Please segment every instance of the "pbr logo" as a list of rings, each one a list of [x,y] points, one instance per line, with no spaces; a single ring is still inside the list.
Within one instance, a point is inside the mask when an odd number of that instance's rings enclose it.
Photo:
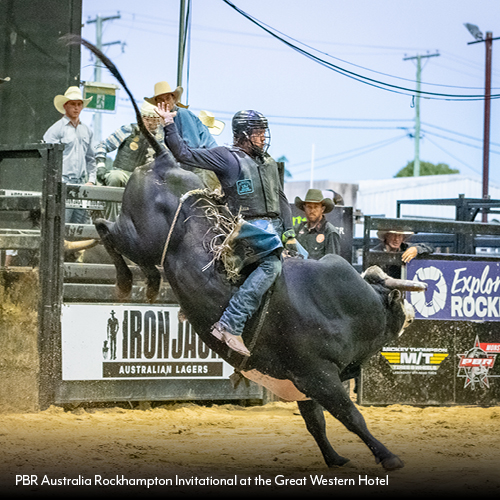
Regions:
[[[489,372],[495,364],[496,356],[500,351],[500,343],[480,343],[478,337],[476,337],[474,347],[462,354],[458,354],[459,360],[459,367],[457,377],[466,379],[465,381],[464,388],[470,387],[473,391],[478,386],[481,388],[490,388],[490,384],[488,378],[492,378],[499,377],[499,375],[490,375]]]

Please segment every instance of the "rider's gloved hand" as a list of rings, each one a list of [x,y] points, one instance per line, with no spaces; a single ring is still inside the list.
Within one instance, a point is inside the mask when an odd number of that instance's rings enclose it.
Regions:
[[[288,257],[299,258],[303,258],[303,257],[298,250],[297,241],[295,238],[290,238],[285,244],[285,251]]]

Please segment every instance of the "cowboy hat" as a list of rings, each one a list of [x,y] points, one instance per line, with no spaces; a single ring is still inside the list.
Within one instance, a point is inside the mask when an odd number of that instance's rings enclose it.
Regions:
[[[85,99],[83,98],[82,93],[79,87],[75,86],[70,86],[66,91],[64,95],[57,95],[54,99],[54,105],[59,113],[64,114],[66,113],[64,106],[65,103],[71,100],[83,101],[83,107],[86,107],[92,99],[92,97]]]
[[[225,123],[219,120],[215,119],[214,115],[210,111],[203,110],[199,113],[198,117],[203,124],[207,127],[212,135],[219,135],[223,130],[225,126]]]
[[[155,100],[156,97],[163,94],[167,94],[171,93],[174,94],[175,99],[175,103],[178,104],[181,96],[183,92],[183,87],[179,86],[173,91],[167,81],[162,81],[156,83],[154,87],[154,93],[153,97],[146,97],[143,99],[154,106],[157,104]]]
[[[412,231],[407,231],[387,230],[380,230],[377,232],[377,236],[380,240],[385,241],[385,238],[387,234],[397,234],[405,236],[405,239],[410,236],[414,234]]]
[[[0,83],[10,82],[8,81],[10,81],[10,77],[5,77],[7,78],[0,78]]]
[[[304,203],[322,203],[325,207],[325,213],[330,213],[333,209],[335,204],[332,200],[328,198],[324,198],[321,190],[317,189],[309,189],[303,202],[299,197],[295,197],[295,204],[300,210],[304,211]]]
[[[156,112],[155,110],[155,106],[146,101],[144,101],[141,106],[140,110],[140,114],[144,117],[150,117],[159,118],[159,116]]]

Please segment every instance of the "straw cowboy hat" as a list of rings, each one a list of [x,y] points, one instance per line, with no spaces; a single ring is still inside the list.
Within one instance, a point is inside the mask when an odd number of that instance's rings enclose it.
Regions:
[[[214,115],[210,111],[203,110],[199,113],[198,117],[203,124],[207,127],[212,135],[219,135],[223,130],[225,126],[225,123],[219,120],[215,119]]]
[[[387,230],[380,230],[377,232],[377,236],[381,241],[385,241],[385,238],[387,234],[395,234],[404,235],[405,239],[410,236],[414,234],[412,231],[407,231]]]
[[[145,117],[150,117],[159,118],[159,116],[156,112],[155,110],[155,106],[146,101],[144,101],[141,106],[140,111],[141,115]]]
[[[64,95],[57,95],[54,99],[54,105],[59,113],[65,114],[64,104],[71,100],[76,100],[83,101],[83,107],[86,107],[92,99],[92,97],[85,99],[83,98],[82,93],[79,87],[75,86],[70,86],[66,91]]]
[[[317,189],[309,189],[306,194],[306,198],[302,201],[299,196],[295,198],[295,204],[300,210],[304,211],[304,203],[322,203],[325,207],[325,213],[328,213],[332,211],[335,205],[333,201],[329,198],[324,198],[321,190]]]
[[[155,98],[160,95],[172,93],[175,97],[175,104],[179,104],[180,99],[183,92],[183,88],[179,85],[174,91],[166,81],[162,81],[156,83],[154,87],[154,93],[153,97],[145,97],[144,100],[156,107]]]

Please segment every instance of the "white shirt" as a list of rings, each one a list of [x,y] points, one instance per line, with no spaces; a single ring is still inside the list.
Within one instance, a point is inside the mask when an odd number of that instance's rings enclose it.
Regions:
[[[48,129],[44,135],[43,138],[46,143],[65,144],[63,155],[63,176],[71,178],[74,181],[88,177],[88,182],[96,183],[96,164],[94,152],[92,145],[92,132],[87,125],[80,122],[77,127],[73,125],[67,116],[64,116]]]

